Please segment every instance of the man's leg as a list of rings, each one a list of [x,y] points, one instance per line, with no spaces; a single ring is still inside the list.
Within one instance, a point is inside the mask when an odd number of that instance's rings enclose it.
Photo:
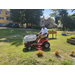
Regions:
[[[46,36],[45,35],[41,35],[40,38],[45,38]]]
[[[40,39],[42,34],[38,34],[37,41]]]

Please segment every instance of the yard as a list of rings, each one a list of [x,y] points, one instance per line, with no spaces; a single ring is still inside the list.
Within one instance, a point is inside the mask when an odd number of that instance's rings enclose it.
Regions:
[[[63,36],[61,35],[63,31],[57,31],[57,37],[58,38],[54,39],[49,38],[50,45],[51,45],[49,49],[43,49],[43,57],[37,57],[37,54],[36,56],[37,50],[35,49],[30,50],[32,51],[27,51],[25,47],[24,48],[23,40],[24,36],[28,34],[35,34],[39,32],[41,30],[25,30],[9,29],[0,29],[0,65],[72,65],[74,64],[74,60],[75,58],[69,55],[70,51],[75,49],[75,45],[72,45],[66,42],[67,41],[67,37],[69,36]],[[60,51],[60,57],[55,56],[55,51],[56,49]]]

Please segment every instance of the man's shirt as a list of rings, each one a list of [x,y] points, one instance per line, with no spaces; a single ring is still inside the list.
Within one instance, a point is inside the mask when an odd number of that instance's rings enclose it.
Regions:
[[[47,33],[46,35],[47,37],[48,32],[48,29],[46,28],[42,29],[44,28],[41,29],[42,34],[43,34]]]

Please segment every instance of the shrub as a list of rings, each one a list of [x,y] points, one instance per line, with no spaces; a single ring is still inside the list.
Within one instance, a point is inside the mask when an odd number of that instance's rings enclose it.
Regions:
[[[19,28],[26,28],[26,26],[24,25],[19,24]]]
[[[59,52],[60,53],[57,49],[55,52],[55,55],[59,56]]]
[[[36,54],[38,57],[43,56],[43,51],[42,50],[38,50]]]
[[[75,38],[75,35],[72,35],[68,36],[68,40],[69,39]]]
[[[75,50],[72,50],[70,54],[71,56],[75,57]]]

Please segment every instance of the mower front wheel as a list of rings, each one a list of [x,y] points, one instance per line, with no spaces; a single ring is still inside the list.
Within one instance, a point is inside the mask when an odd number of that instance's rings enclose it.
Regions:
[[[29,52],[32,48],[31,45],[27,45],[26,48]]]

